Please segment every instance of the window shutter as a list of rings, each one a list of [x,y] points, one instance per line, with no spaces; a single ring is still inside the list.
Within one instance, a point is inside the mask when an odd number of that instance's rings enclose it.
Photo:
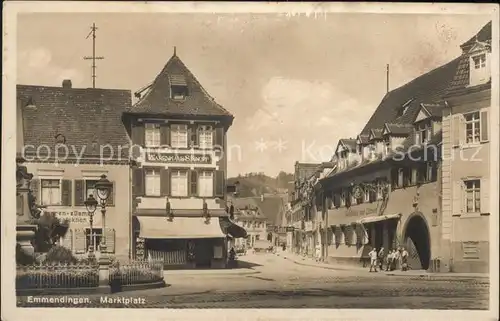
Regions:
[[[216,170],[215,172],[214,183],[214,196],[217,197],[223,197],[224,195],[225,186],[224,177],[224,171],[220,170]]]
[[[32,179],[29,186],[32,192],[32,193],[36,198],[36,203],[39,204],[41,203],[40,190],[40,180],[38,179]]]
[[[198,196],[198,173],[196,170],[192,170],[189,172],[190,186],[190,196],[194,196],[194,197]]]
[[[490,213],[489,202],[489,195],[490,187],[489,178],[482,178],[480,182],[480,212],[484,214],[488,214]]]
[[[115,230],[111,228],[106,228],[105,236],[106,240],[106,249],[108,253],[114,253],[115,251]]]
[[[169,146],[171,145],[170,134],[170,126],[167,124],[161,124],[160,129],[160,144],[163,146]]]
[[[61,198],[63,207],[64,206],[72,206],[72,180],[62,180],[62,196]]]
[[[75,206],[84,206],[85,196],[85,184],[84,180],[75,180],[75,191],[74,200]]]
[[[135,145],[144,146],[145,144],[145,131],[144,124],[140,123],[136,123],[132,125],[131,133],[132,139],[132,143]]]
[[[134,168],[133,171],[133,196],[135,197],[140,196],[144,196],[144,169],[142,168]]]
[[[107,205],[110,206],[115,206],[115,195],[116,185],[114,181],[113,180],[112,185],[113,183],[112,188],[110,192],[110,194],[107,201]]]
[[[224,128],[222,127],[216,127],[215,130],[215,145],[221,148],[222,150],[224,147]]]
[[[460,146],[461,142],[461,126],[460,115],[452,115],[451,121],[452,137],[451,136],[452,142],[452,147],[456,147]]]
[[[190,139],[189,144],[190,147],[197,147],[198,145],[198,138],[199,132],[197,124],[191,124],[189,128]]]
[[[75,229],[74,231],[75,235],[74,244],[74,249],[76,254],[81,254],[86,252],[86,241],[85,230],[83,229]]]
[[[488,128],[489,130],[488,121],[488,110],[482,110],[480,113],[480,141],[483,142],[484,142],[488,141]]]
[[[456,215],[460,215],[463,213],[464,207],[464,196],[465,198],[464,192],[463,183],[460,179],[460,181],[455,181],[453,185],[453,205],[452,207],[453,213],[451,214]]]
[[[161,187],[160,188],[162,197],[163,196],[169,196],[170,194],[170,186],[171,180],[170,169],[166,169],[162,168],[160,172],[160,178],[161,184],[160,182]]]
[[[72,251],[73,249],[73,231],[70,229],[68,229],[63,239],[63,245],[66,249],[67,248]]]

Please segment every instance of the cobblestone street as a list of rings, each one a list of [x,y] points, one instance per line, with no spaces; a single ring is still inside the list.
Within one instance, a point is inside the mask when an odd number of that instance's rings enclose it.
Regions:
[[[380,273],[372,273],[357,271],[335,270],[299,265],[273,254],[241,256],[240,260],[253,263],[253,271],[225,275],[223,271],[193,271],[192,274],[172,271],[167,272],[165,278],[169,286],[159,289],[117,293],[105,296],[98,295],[80,296],[89,298],[91,302],[70,306],[145,308],[404,308],[427,309],[488,309],[489,281],[485,278],[454,278],[448,277],[424,278],[416,276],[390,276]],[[27,297],[18,297],[18,305],[27,307],[44,306],[64,306],[60,304],[40,303],[29,303]],[[103,302],[101,298],[115,298],[115,302]],[[126,302],[127,299],[144,298],[135,302]]]

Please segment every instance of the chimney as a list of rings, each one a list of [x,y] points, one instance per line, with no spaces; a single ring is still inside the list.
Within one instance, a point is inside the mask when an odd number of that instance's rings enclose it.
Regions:
[[[72,88],[72,84],[71,80],[67,79],[65,79],[64,81],[63,79],[62,86],[62,87],[66,89],[70,89]]]

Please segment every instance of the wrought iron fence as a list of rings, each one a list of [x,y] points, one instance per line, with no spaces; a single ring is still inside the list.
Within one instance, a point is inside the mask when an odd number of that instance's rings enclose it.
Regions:
[[[157,261],[161,261],[166,265],[179,265],[186,264],[187,260],[187,251],[185,250],[169,251],[164,251],[148,250],[147,253],[147,257],[150,257],[152,260]]]
[[[86,288],[97,287],[99,283],[98,265],[82,264],[55,264],[51,265],[47,264],[37,264],[35,265],[23,265],[17,266],[16,281],[16,288],[19,289],[68,288]]]
[[[110,270],[110,283],[118,283],[122,285],[127,285],[149,283],[163,281],[163,261],[157,260],[140,260],[136,261],[131,261],[113,266]]]

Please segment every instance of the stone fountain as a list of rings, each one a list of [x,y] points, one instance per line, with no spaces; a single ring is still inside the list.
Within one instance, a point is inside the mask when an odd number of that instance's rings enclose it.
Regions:
[[[34,257],[34,248],[32,244],[37,229],[37,225],[33,224],[33,220],[40,217],[41,211],[35,204],[36,200],[30,188],[30,183],[33,175],[27,172],[26,166],[23,166],[24,159],[18,157],[16,160],[16,179],[17,183],[16,188],[16,241],[19,245],[24,253],[30,256]]]

